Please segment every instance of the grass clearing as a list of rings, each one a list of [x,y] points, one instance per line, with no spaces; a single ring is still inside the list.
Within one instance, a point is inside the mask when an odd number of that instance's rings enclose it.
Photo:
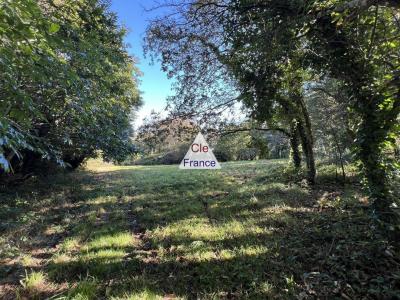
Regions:
[[[62,174],[43,180],[33,180],[15,190],[2,192],[0,255],[0,298],[13,299],[29,286],[36,287],[36,297],[43,298],[51,295],[57,299],[234,299],[250,298],[254,299],[302,297],[306,299],[315,297],[384,298],[396,297],[399,293],[400,272],[398,254],[379,234],[373,232],[366,205],[367,200],[357,185],[348,184],[344,187],[335,183],[333,174],[326,170],[319,175],[320,181],[313,189],[302,183],[294,184],[286,174],[287,161],[282,160],[223,163],[220,171],[178,170],[177,166],[116,166],[90,160],[86,170],[71,174]]]

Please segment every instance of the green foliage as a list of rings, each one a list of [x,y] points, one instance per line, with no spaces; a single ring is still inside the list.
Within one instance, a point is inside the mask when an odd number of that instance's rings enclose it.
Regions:
[[[178,164],[183,158],[196,135],[200,130],[199,126],[192,120],[187,118],[163,118],[157,113],[153,111],[148,117],[144,119],[144,124],[137,129],[136,135],[134,140],[139,152],[131,156],[123,164],[129,164],[129,163],[149,165],[160,164]]]
[[[248,131],[246,132],[240,132],[234,133],[221,137],[217,142],[214,153],[218,159],[218,154],[226,161],[235,160],[239,160],[239,154],[240,150],[245,149],[249,147],[251,142],[251,136]]]
[[[63,164],[95,155],[98,150],[102,151],[106,159],[121,160],[131,149],[129,138],[130,132],[129,116],[133,107],[138,106],[139,100],[135,77],[137,73],[133,59],[127,55],[123,41],[125,30],[117,25],[116,18],[101,1],[93,0],[74,2],[18,0],[14,1],[0,0],[0,34],[3,44],[0,50],[1,95],[0,106],[0,163],[3,169],[14,168],[16,172],[27,163],[23,160],[47,159]]]
[[[268,158],[269,151],[267,138],[262,134],[257,133],[259,134],[253,134],[251,143],[253,147],[259,150],[259,155],[257,156],[261,159],[265,159]]]
[[[191,107],[194,111],[206,103],[213,103],[216,108],[228,106],[233,100],[240,101],[248,111],[251,118],[259,122],[262,126],[280,130],[300,138],[308,169],[308,178],[311,183],[315,180],[315,168],[313,150],[313,138],[309,116],[303,98],[303,81],[309,76],[302,64],[303,55],[300,49],[301,41],[295,39],[297,31],[292,28],[298,26],[299,21],[288,15],[280,14],[259,2],[249,6],[247,1],[227,1],[227,5],[213,7],[211,2],[199,7],[184,4],[184,1],[179,1],[174,7],[178,6],[177,14],[169,14],[153,22],[149,27],[146,41],[148,49],[160,55],[163,66],[177,79],[176,95],[173,99],[173,104],[177,109]],[[292,1],[282,4],[287,9],[294,10],[299,1]],[[297,122],[298,130],[292,131],[289,126]],[[179,17],[183,18],[186,22],[180,22]],[[211,116],[217,114],[212,110]]]
[[[217,138],[214,151],[215,156],[222,161],[241,160],[248,160],[272,158],[272,159],[288,157],[288,146],[287,137],[280,132],[257,129],[256,122],[252,124],[248,120],[237,125],[227,125],[223,127],[222,135]]]
[[[374,200],[373,205],[380,219],[399,225],[399,215],[391,208],[394,198],[393,177],[398,177],[398,158],[394,154],[396,149],[395,140],[399,133],[400,93],[399,21],[398,17],[400,6],[398,1],[348,1],[344,0],[320,1],[271,1],[266,4],[262,1],[228,0],[222,6],[209,3],[188,5],[185,1],[178,1],[171,6],[178,12],[157,19],[149,27],[147,39],[148,49],[161,55],[163,66],[179,83],[176,105],[196,107],[202,102],[218,101],[221,97],[210,95],[210,90],[226,90],[226,86],[233,87],[238,99],[249,109],[252,117],[261,122],[290,128],[291,133],[297,132],[308,169],[308,179],[312,183],[315,177],[314,142],[310,117],[304,99],[305,88],[332,79],[342,95],[341,111],[337,110],[335,118],[348,109],[355,153],[365,176],[366,186]],[[342,135],[341,141],[331,134],[341,162],[347,140],[342,127],[334,126],[330,131]],[[219,83],[225,79],[225,85]],[[214,75],[215,81],[210,80]]]
[[[398,12],[399,6],[397,2],[388,2],[381,6],[374,6],[370,3],[359,3],[353,8],[344,1],[327,2],[322,8],[316,1],[312,9],[313,13],[307,15],[308,20],[306,37],[309,41],[310,63],[316,69],[330,74],[343,82],[342,88],[347,92],[351,100],[348,104],[352,111],[360,121],[356,127],[355,152],[361,163],[361,167],[364,172],[368,190],[374,200],[374,207],[381,220],[398,223],[399,217],[390,207],[393,201],[390,180],[394,165],[394,157],[390,153],[395,145],[394,137],[399,134],[398,121],[400,110],[400,97],[398,91],[400,84],[398,67],[400,60],[399,52],[400,44],[392,41],[398,41],[398,24],[393,14],[394,10]],[[319,55],[312,55],[316,50]]]

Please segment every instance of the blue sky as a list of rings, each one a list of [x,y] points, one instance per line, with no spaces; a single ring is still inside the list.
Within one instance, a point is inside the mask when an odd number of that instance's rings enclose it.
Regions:
[[[151,60],[143,58],[143,40],[148,22],[148,20],[158,12],[149,13],[144,11],[144,8],[151,8],[153,0],[112,0],[110,9],[118,15],[119,23],[128,28],[129,32],[125,39],[126,43],[130,44],[129,53],[139,59],[138,67],[143,73],[141,80],[140,88],[144,104],[138,115],[138,120],[134,122],[136,126],[141,125],[141,119],[150,113],[152,109],[159,111],[163,111],[166,104],[165,100],[167,96],[172,94],[171,87],[172,81],[167,79],[166,74],[161,71],[160,64],[156,62],[154,65],[149,65]]]

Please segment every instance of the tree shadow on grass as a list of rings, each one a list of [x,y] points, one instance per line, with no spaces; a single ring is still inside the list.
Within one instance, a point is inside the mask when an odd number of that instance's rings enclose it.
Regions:
[[[170,235],[168,242],[156,240],[151,241],[151,249],[143,251],[132,248],[126,259],[116,258],[96,258],[64,263],[55,266],[64,277],[53,277],[58,280],[63,279],[75,280],[89,274],[102,283],[111,282],[112,296],[118,296],[139,293],[144,290],[150,290],[159,295],[172,294],[190,299],[207,298],[291,298],[302,292],[309,297],[325,298],[346,296],[350,298],[393,298],[399,290],[395,274],[399,274],[399,268],[379,255],[382,245],[374,243],[373,237],[368,235],[368,223],[354,222],[337,223],[338,216],[330,213],[309,212],[291,215],[294,226],[278,228],[267,234],[242,235],[215,241],[205,239],[201,241],[188,237]],[[202,257],[203,253],[211,253],[206,257]],[[169,252],[160,254],[160,249]]]
[[[99,297],[136,294],[149,290],[160,296],[171,294],[188,298],[291,298],[302,293],[308,297],[326,298],[345,295],[350,298],[391,298],[398,291],[399,265],[395,258],[386,257],[382,259],[378,254],[391,250],[386,242],[373,236],[365,214],[354,211],[341,211],[329,210],[318,212],[313,207],[317,199],[308,189],[282,184],[273,175],[257,175],[257,170],[211,173],[207,175],[198,172],[167,174],[152,168],[96,173],[82,173],[70,182],[63,179],[53,185],[43,185],[36,197],[39,201],[38,218],[30,221],[27,232],[45,237],[42,244],[28,243],[26,251],[35,251],[45,247],[59,249],[55,244],[49,242],[53,234],[45,235],[43,224],[62,223],[65,218],[70,219],[60,236],[59,243],[67,237],[78,238],[89,247],[75,250],[64,260],[54,260],[43,268],[54,282],[61,284],[67,280],[72,284],[90,277],[95,277]],[[92,241],[107,239],[129,229],[130,221],[140,225],[145,236],[139,245],[115,246],[102,243],[90,245]],[[15,211],[10,219],[19,220],[31,207],[28,203]],[[32,186],[20,192],[18,198],[29,197]],[[42,191],[51,186],[53,200],[49,199],[49,191]],[[15,222],[15,228],[27,226],[26,224]],[[205,234],[208,229],[213,233],[209,237]],[[132,212],[134,219],[127,217]]]

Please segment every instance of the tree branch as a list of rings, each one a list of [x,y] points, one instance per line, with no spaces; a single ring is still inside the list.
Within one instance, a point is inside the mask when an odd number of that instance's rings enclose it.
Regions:
[[[370,8],[372,6],[383,6],[395,8],[400,8],[400,1],[396,0],[353,0],[347,2],[342,5],[341,5],[335,10],[338,12],[342,12],[346,10],[347,9],[353,9],[366,10]]]
[[[272,131],[277,131],[282,133],[286,136],[290,138],[291,136],[289,132],[282,128],[240,128],[232,130],[231,130],[220,133],[221,137],[231,134],[233,134],[239,132],[252,131],[250,130],[267,131],[265,132]]]

